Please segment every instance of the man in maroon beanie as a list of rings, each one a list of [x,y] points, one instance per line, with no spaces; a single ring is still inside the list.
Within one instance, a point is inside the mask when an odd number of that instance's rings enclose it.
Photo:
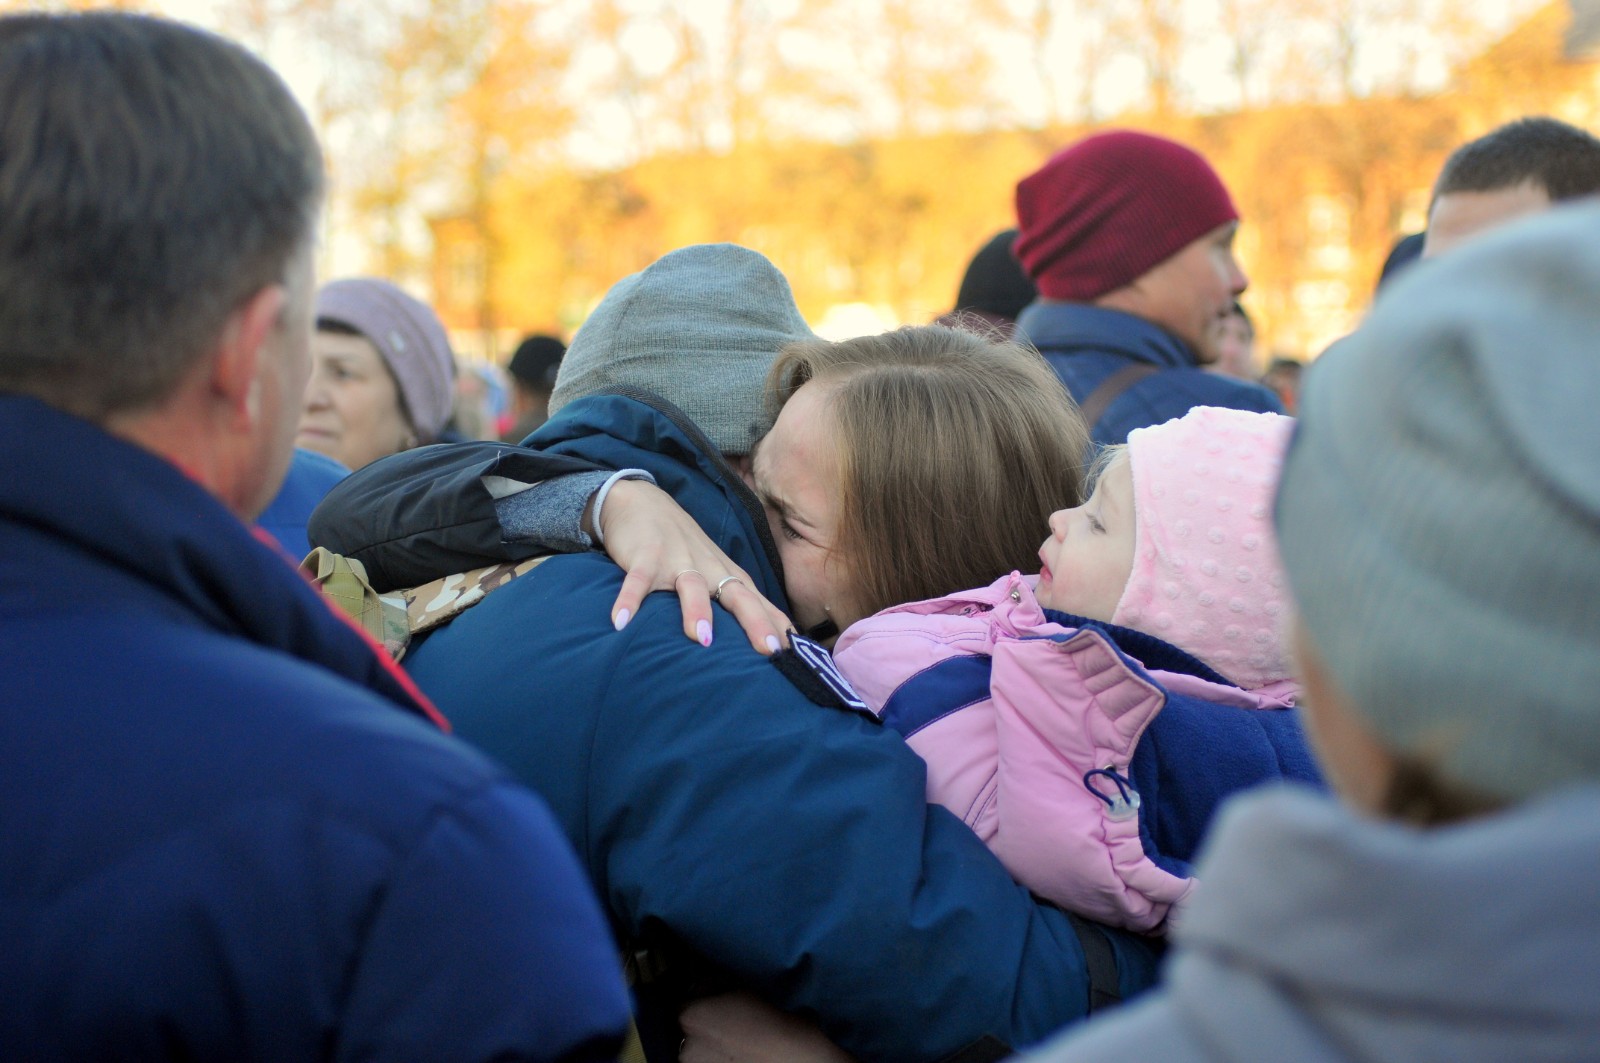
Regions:
[[[1122,444],[1132,429],[1164,422],[1198,405],[1282,413],[1280,402],[1265,387],[1200,371],[1207,335],[1249,283],[1232,252],[1239,214],[1219,176],[1197,152],[1167,139],[1137,132],[1118,131],[1094,135],[1060,152],[1018,184],[1016,196],[1019,231],[1013,250],[1040,295],[1019,317],[1017,330],[1044,354],[1081,407],[1095,444]]]

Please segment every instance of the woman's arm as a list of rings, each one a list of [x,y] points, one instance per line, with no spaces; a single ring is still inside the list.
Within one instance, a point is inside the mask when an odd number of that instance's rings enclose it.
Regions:
[[[307,530],[312,545],[361,560],[375,589],[381,592],[417,585],[472,568],[549,553],[587,550],[594,531],[591,512],[597,490],[613,475],[613,470],[574,458],[490,441],[419,447],[370,464],[336,485],[314,512]],[[675,590],[682,604],[685,634],[704,644],[711,631],[711,597],[721,584],[718,600],[741,624],[756,651],[767,654],[785,645],[790,620],[753,588],[753,583],[664,492],[639,479],[614,482],[601,509],[601,539],[608,554],[629,573],[611,613],[619,630],[636,613],[645,595],[656,590]]]

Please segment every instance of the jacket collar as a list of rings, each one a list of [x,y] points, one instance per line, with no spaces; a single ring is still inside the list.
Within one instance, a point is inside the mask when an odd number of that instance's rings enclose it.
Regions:
[[[1195,354],[1188,345],[1159,326],[1132,314],[1087,304],[1036,301],[1024,309],[1017,322],[1017,331],[1043,351],[1086,348],[1113,353],[1166,368],[1194,368],[1197,364]]]
[[[46,528],[55,539],[129,574],[176,601],[208,628],[268,647],[332,671],[442,725],[443,720],[421,694],[365,638],[328,608],[280,550],[261,542],[212,495],[160,457],[32,398],[0,395],[0,450],[15,458],[10,472],[0,479],[0,518]]]
[[[1057,611],[1046,609],[1043,615],[1050,621],[1073,629],[1092,629],[1102,632],[1122,653],[1146,670],[1158,670],[1191,676],[1219,686],[1235,688],[1236,684],[1185,651],[1157,637],[1138,630]]]
[[[528,445],[552,453],[578,457],[617,469],[645,469],[740,567],[755,579],[762,594],[787,613],[781,561],[761,503],[711,443],[679,408],[655,394],[631,387],[617,387],[568,403],[527,441]]]

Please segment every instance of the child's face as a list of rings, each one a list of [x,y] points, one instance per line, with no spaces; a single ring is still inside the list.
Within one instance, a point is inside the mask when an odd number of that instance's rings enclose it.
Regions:
[[[1078,508],[1057,511],[1049,519],[1052,534],[1043,544],[1039,554],[1043,565],[1036,595],[1044,607],[1096,620],[1110,622],[1133,570],[1136,528],[1130,463],[1125,451],[1105,469],[1089,498]]]

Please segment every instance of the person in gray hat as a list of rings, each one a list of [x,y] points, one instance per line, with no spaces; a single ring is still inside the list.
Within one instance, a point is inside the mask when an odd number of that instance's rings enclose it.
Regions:
[[[1148,938],[1076,919],[1030,897],[963,823],[925,800],[925,767],[903,742],[872,718],[820,646],[794,635],[790,648],[751,652],[727,608],[709,610],[699,645],[683,639],[678,603],[667,594],[646,595],[625,625],[607,611],[625,576],[607,557],[593,551],[552,556],[494,590],[406,653],[405,666],[457,729],[547,796],[579,851],[636,968],[640,1031],[651,1060],[680,1058],[679,1014],[687,1001],[736,987],[809,1017],[850,1052],[872,1060],[994,1059],[1152,981],[1155,955]],[[312,522],[313,542],[361,560],[379,590],[413,585],[518,553],[499,522],[518,486],[549,477],[553,459],[647,472],[731,558],[737,576],[674,573],[727,607],[758,593],[800,615],[803,564],[775,541],[791,522],[815,538],[803,492],[778,490],[766,447],[783,434],[763,400],[763,384],[781,348],[813,338],[780,271],[755,251],[724,244],[681,248],[615,285],[576,336],[560,371],[552,418],[529,440],[539,451],[490,443],[418,449],[359,471],[333,491]],[[1067,398],[1034,352],[1014,350],[1056,394],[1055,429],[1071,420]],[[768,430],[753,463],[779,521],[770,517],[739,471]],[[825,385],[799,383],[777,420],[793,421]],[[439,528],[466,531],[467,549],[424,548]],[[998,360],[985,366],[996,378],[1017,376]],[[1081,453],[1081,426],[1059,454]],[[982,340],[929,326],[980,350]]]
[[[1442,259],[1413,268],[1383,293],[1367,323],[1313,366],[1276,504],[1282,555],[1299,609],[1297,641],[1308,733],[1342,800],[1287,789],[1239,798],[1220,819],[1199,872],[1207,885],[1176,932],[1164,990],[1031,1056],[1038,1063],[1102,1060],[1563,1061],[1597,1058],[1600,1021],[1600,607],[1600,421],[1592,408],[1600,386],[1600,206],[1584,204],[1511,224]]]
[[[445,329],[432,309],[386,280],[354,277],[329,283],[318,290],[316,310],[317,330],[313,347],[314,361],[296,441],[299,446],[331,457],[353,470],[396,452],[437,441],[451,414],[454,362]]]

